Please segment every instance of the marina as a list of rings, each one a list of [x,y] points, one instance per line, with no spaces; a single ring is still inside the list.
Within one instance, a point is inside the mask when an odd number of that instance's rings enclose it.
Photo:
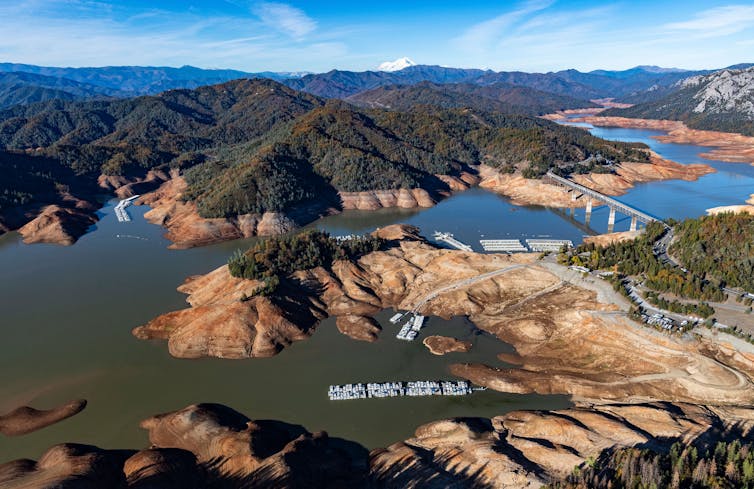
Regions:
[[[418,335],[424,324],[426,318],[422,315],[416,314],[405,323],[395,337],[405,341],[413,341]],[[397,314],[390,319],[391,322],[396,323],[407,314],[402,314]],[[393,321],[397,316],[397,320]]]
[[[330,385],[328,391],[329,400],[346,400],[376,398],[398,397],[407,396],[411,397],[428,396],[462,396],[471,394],[476,390],[486,390],[482,388],[473,389],[468,381],[410,381],[406,382],[361,383],[338,385]]]
[[[141,195],[135,195],[133,196],[122,200],[114,207],[114,211],[117,219],[120,222],[130,222],[131,220],[130,216],[126,209],[130,204]]]
[[[473,251],[472,247],[456,239],[452,233],[434,231],[433,238],[438,241],[444,242],[456,249],[469,252]]]
[[[559,252],[565,245],[568,249],[573,247],[573,242],[570,240],[546,239],[527,239],[526,243],[530,250],[534,252]]]
[[[509,253],[520,252],[528,252],[529,250],[517,239],[497,239],[489,240],[479,240],[484,251],[503,252]]]

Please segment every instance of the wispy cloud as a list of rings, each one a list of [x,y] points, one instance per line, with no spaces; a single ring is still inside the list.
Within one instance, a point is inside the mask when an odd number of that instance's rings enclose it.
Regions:
[[[511,28],[519,22],[534,13],[544,10],[553,4],[555,0],[531,0],[524,3],[514,10],[485,21],[476,24],[467,29],[463,34],[455,39],[456,43],[463,48],[470,51],[477,51],[488,47],[502,36]]]
[[[301,39],[316,29],[317,25],[315,21],[311,18],[302,10],[287,4],[281,3],[273,3],[269,2],[259,4],[253,9],[254,13],[259,17],[264,24],[281,32],[295,39]]]
[[[712,37],[723,36],[733,34],[754,26],[754,5],[729,5],[705,10],[696,14],[693,18],[689,20],[665,24],[664,28],[670,30],[687,31],[691,31],[704,34],[706,36]]]

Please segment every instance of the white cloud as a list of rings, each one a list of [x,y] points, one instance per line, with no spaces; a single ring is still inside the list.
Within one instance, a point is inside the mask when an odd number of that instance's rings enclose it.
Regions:
[[[265,24],[295,39],[301,39],[316,29],[317,25],[315,21],[311,18],[302,10],[287,4],[281,3],[269,3],[258,4],[253,11],[261,20]]]
[[[754,5],[730,5],[706,10],[698,13],[690,20],[665,24],[663,27],[669,30],[682,31],[691,31],[699,33],[709,37],[729,35],[739,32],[750,27],[754,26]]]

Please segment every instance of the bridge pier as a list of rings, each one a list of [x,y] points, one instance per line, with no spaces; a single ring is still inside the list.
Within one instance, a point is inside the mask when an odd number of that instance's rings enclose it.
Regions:
[[[631,231],[636,231],[637,227],[637,216],[633,215],[631,219],[630,230]]]
[[[591,218],[593,203],[592,197],[588,197],[585,212],[585,222],[588,227],[591,219]]]
[[[615,207],[611,206],[609,207],[610,211],[608,221],[608,228],[607,233],[612,233],[614,229],[615,219],[616,210]]]

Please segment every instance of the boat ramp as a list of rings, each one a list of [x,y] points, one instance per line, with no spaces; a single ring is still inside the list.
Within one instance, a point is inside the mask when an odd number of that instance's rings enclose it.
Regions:
[[[461,396],[470,394],[477,390],[484,390],[484,388],[474,389],[468,381],[410,381],[406,382],[360,383],[329,386],[328,394],[329,400],[344,400],[374,398],[399,397],[406,396],[410,397],[431,396]]]
[[[472,247],[456,239],[452,233],[440,232],[436,231],[433,235],[433,238],[438,241],[444,242],[456,249],[469,252],[473,251]]]

